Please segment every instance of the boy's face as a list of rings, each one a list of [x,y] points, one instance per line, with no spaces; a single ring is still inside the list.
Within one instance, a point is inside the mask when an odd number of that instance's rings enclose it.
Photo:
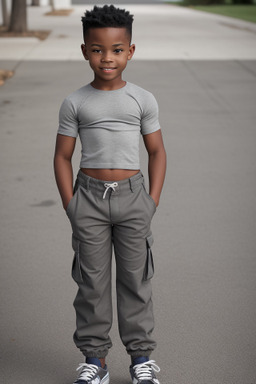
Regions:
[[[130,45],[130,38],[126,29],[124,28],[93,28],[88,31],[85,43],[81,47],[84,56],[86,60],[89,60],[90,65],[94,72],[95,76],[95,81],[98,86],[115,85],[117,86],[122,83],[122,73],[126,66],[128,61],[132,58],[135,49],[135,45]]]

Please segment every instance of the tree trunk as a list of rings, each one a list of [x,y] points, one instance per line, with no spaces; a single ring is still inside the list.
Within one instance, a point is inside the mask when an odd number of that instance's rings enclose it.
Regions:
[[[9,14],[7,8],[6,0],[2,0],[2,9],[3,25],[4,27],[8,27],[9,23]]]
[[[12,0],[11,18],[9,27],[9,31],[18,33],[22,33],[27,31],[27,17],[26,0]]]
[[[54,0],[49,0],[49,3],[51,7],[53,13],[55,11],[55,7]]]

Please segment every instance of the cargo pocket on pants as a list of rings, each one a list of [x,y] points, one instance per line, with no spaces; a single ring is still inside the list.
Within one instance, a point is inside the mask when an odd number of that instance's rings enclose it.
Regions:
[[[146,259],[146,264],[145,266],[143,280],[148,280],[152,278],[154,274],[154,265],[153,256],[151,248],[153,244],[153,237],[151,233],[150,235],[146,237],[147,254]]]
[[[74,256],[72,264],[72,269],[71,273],[72,277],[76,283],[83,283],[80,261],[80,244],[79,240],[72,235],[72,247],[74,251]]]

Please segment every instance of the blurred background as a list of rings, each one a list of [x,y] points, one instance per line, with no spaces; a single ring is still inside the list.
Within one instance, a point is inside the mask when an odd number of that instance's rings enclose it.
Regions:
[[[134,14],[133,41],[136,45],[135,55],[124,72],[124,79],[145,88],[154,94],[159,104],[161,126],[168,158],[168,167],[161,201],[153,220],[155,275],[153,279],[157,348],[152,357],[162,369],[159,375],[160,384],[256,384],[256,151],[256,44],[255,3],[193,0],[180,2],[140,1],[114,2]],[[75,313],[72,305],[76,292],[76,285],[71,278],[73,252],[71,248],[71,227],[61,204],[53,175],[53,157],[60,105],[66,96],[91,81],[93,75],[80,50],[82,39],[81,16],[97,2],[60,0],[32,2],[2,0],[0,18],[0,182],[0,296],[1,300],[0,311],[0,384],[71,384],[76,376],[76,368],[83,358],[73,343],[72,337],[75,327]],[[115,305],[115,264],[113,259],[113,293],[114,323],[111,332],[113,343],[108,360],[112,384],[129,384],[129,359],[119,339]],[[78,139],[73,161],[74,177],[79,169],[80,144]],[[147,155],[141,141],[141,168],[147,180]]]

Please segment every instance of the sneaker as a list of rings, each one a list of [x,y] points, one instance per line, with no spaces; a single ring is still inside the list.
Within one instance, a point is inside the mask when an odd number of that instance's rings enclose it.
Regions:
[[[133,384],[160,384],[159,380],[157,378],[156,380],[155,372],[160,372],[160,369],[156,364],[154,360],[149,360],[147,362],[135,365],[130,367],[130,372]]]
[[[76,371],[81,370],[80,374],[76,381],[72,384],[109,384],[109,373],[107,369],[107,366],[105,366],[105,369],[101,368],[96,365],[84,363],[80,363]]]

